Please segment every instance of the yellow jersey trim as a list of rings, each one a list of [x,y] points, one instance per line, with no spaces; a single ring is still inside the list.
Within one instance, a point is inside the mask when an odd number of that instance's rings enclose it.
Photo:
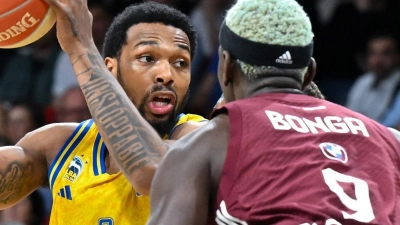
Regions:
[[[98,133],[96,137],[93,152],[93,161],[94,159],[93,167],[93,171],[95,176],[106,173],[105,162],[105,152],[106,148],[102,138],[101,137],[100,133]]]
[[[50,189],[52,189],[54,183],[59,173],[65,162],[73,151],[83,138],[91,127],[93,123],[93,119],[82,122],[78,127],[77,127],[73,133],[65,143],[55,158],[50,166],[48,173],[48,174]]]

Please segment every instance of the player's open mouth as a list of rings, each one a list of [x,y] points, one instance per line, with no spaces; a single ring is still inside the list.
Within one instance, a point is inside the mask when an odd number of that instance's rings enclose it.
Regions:
[[[149,108],[149,109],[153,114],[158,115],[164,115],[168,114],[173,110],[176,100],[176,98],[173,92],[165,92],[159,91],[161,92],[155,92],[150,96],[150,100],[148,104]]]

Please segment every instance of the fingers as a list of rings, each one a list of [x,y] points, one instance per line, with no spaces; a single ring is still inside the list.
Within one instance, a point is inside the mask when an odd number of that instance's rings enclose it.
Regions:
[[[58,0],[42,0],[44,1],[48,4],[49,4],[52,9],[56,12],[57,17],[61,15],[66,13],[65,6]]]
[[[87,6],[87,0],[43,0],[44,1],[51,6],[54,10],[58,11],[62,11],[65,12],[66,5],[73,5],[77,3],[79,4],[79,1],[84,5]]]
[[[87,0],[43,0],[53,8],[57,15],[62,17],[65,16],[70,17],[74,7],[78,5],[76,4],[81,4],[85,6],[87,6]],[[92,15],[90,15],[91,19],[92,22]]]

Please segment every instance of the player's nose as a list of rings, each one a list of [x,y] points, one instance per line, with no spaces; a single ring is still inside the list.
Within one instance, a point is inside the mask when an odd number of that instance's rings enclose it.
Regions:
[[[164,62],[160,62],[158,69],[156,72],[155,79],[155,83],[162,84],[166,86],[168,85],[172,85],[174,81],[174,77],[172,71],[172,67],[170,63],[166,61]]]

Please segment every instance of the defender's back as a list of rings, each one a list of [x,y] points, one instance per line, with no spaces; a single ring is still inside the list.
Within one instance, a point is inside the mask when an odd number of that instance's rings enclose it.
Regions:
[[[298,225],[353,224],[398,224],[400,212],[399,206],[400,186],[398,173],[399,163],[399,144],[388,129],[362,115],[330,102],[299,94],[271,93],[229,103],[225,107],[228,111],[230,123],[230,141],[219,188],[216,205],[216,221],[232,222],[234,224],[294,224]]]

